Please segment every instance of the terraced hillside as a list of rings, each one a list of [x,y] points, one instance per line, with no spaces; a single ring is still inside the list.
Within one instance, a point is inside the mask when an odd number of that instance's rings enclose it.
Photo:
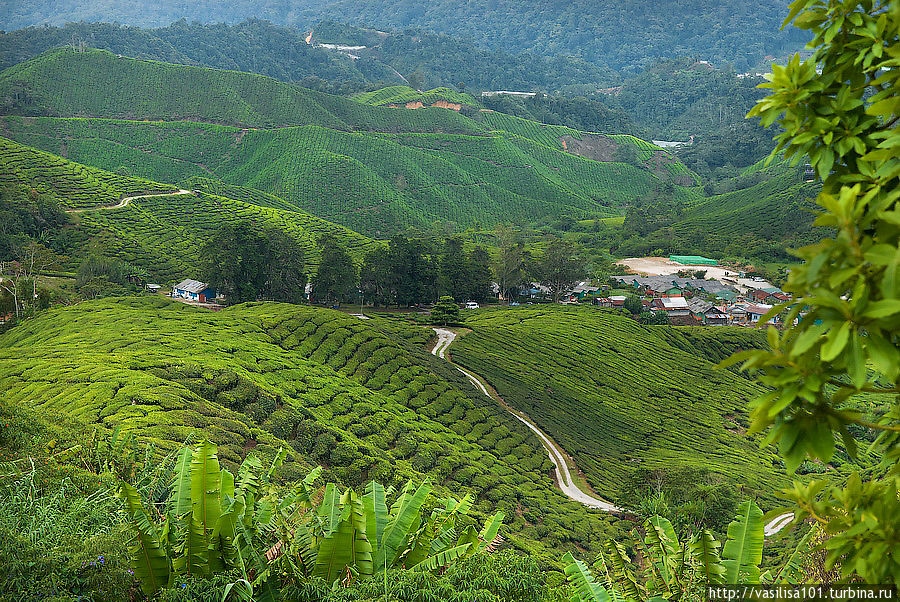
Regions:
[[[269,454],[280,445],[287,445],[294,462],[326,466],[327,476],[353,486],[374,478],[386,484],[427,475],[444,490],[476,492],[480,510],[505,510],[510,525],[506,532],[513,545],[559,557],[558,549],[578,546],[593,550],[616,519],[566,500],[552,484],[552,467],[538,441],[517,420],[475,391],[455,369],[427,353],[419,337],[385,319],[362,320],[336,311],[278,304],[246,304],[211,313],[158,298],[98,300],[47,312],[0,335],[0,388],[11,403],[28,405],[50,417],[63,414],[106,429],[120,426],[165,451],[205,435],[218,443],[221,457],[234,464],[252,449]]]
[[[469,225],[508,221],[531,222],[558,215],[611,217],[620,213],[622,205],[647,194],[675,174],[649,166],[644,168],[624,163],[601,162],[564,152],[560,136],[582,136],[573,130],[510,118],[506,123],[487,121],[491,134],[475,135],[415,133],[352,133],[316,126],[258,130],[189,122],[144,122],[117,120],[6,117],[0,120],[0,131],[12,139],[80,162],[110,170],[121,170],[157,181],[183,183],[195,175],[261,190],[300,208],[370,236],[383,237],[407,226],[427,226],[437,220]],[[695,188],[676,187],[677,196],[687,202],[699,194]],[[404,115],[413,115],[419,110],[385,109]],[[687,173],[685,166],[673,160],[670,164]],[[636,139],[625,138],[621,144],[635,144]]]
[[[51,194],[65,206],[75,208],[115,205],[123,196],[174,191],[175,187],[137,178],[122,176],[65,160],[60,157],[18,144],[0,136],[0,185],[20,185]]]
[[[464,111],[435,107],[412,109],[371,106],[384,103],[405,105],[404,99],[467,101],[471,98],[450,90],[435,90],[422,95],[410,88],[392,87],[353,100],[312,91],[257,75],[126,58],[103,51],[76,52],[60,48],[0,72],[0,98],[8,100],[0,111],[19,116],[2,119],[0,134],[86,164],[164,182],[179,183],[195,175],[273,193],[296,206],[371,236],[386,236],[409,226],[428,226],[435,221],[451,221],[466,226],[512,220],[528,224],[565,214],[578,219],[621,215],[623,206],[669,182],[674,182],[676,199],[687,202],[699,197],[697,177],[667,152],[633,137],[587,134],[560,126],[549,126],[493,112]],[[638,160],[617,163],[615,148],[636,145]],[[607,151],[599,156],[579,150],[598,143]]]
[[[317,239],[325,233],[335,236],[352,255],[360,259],[376,242],[355,232],[302,211],[281,199],[258,191],[198,178],[190,183],[195,193],[137,198],[122,207],[112,207],[123,195],[175,191],[171,186],[125,176],[86,166],[21,145],[0,136],[0,184],[14,184],[49,193],[63,206],[82,208],[71,224],[45,242],[67,257],[64,267],[74,271],[91,247],[144,268],[150,274],[163,281],[181,280],[187,274],[196,274],[199,266],[199,252],[203,245],[226,222],[248,221],[285,232],[297,240],[304,251],[309,269],[314,270],[318,260]]]
[[[504,309],[474,312],[465,322],[472,332],[458,339],[451,350],[455,361],[487,379],[510,405],[525,412],[571,454],[589,482],[599,492],[614,497],[638,468],[705,467],[754,491],[769,494],[788,478],[773,449],[763,449],[745,435],[747,402],[761,392],[758,385],[729,371],[715,369],[714,364],[738,349],[763,344],[760,332],[722,328],[699,333],[667,327],[646,327],[616,314],[583,308],[548,307],[543,309]]]
[[[458,92],[449,88],[442,87],[420,92],[408,86],[397,85],[399,86],[391,86],[377,90],[354,95],[353,99],[362,103],[375,106],[400,106],[409,103],[422,103],[425,107],[441,101],[462,105],[476,106],[480,104],[469,94]]]
[[[741,257],[757,256],[774,260],[784,260],[790,257],[786,250],[813,243],[821,239],[825,233],[813,231],[812,224],[819,209],[813,201],[821,184],[813,182],[800,182],[796,170],[781,168],[770,178],[749,188],[711,197],[687,208],[680,220],[660,230],[626,241],[621,251],[625,255],[643,255],[660,248],[665,252],[705,253]]]
[[[400,114],[390,110],[303,88],[260,75],[128,58],[102,50],[75,52],[70,48],[51,50],[0,73],[0,98],[4,98],[3,112],[29,115],[113,117],[143,120],[154,119],[206,121],[251,127],[271,127],[312,124],[341,130],[477,132],[479,128],[457,113],[429,108],[412,114]]]

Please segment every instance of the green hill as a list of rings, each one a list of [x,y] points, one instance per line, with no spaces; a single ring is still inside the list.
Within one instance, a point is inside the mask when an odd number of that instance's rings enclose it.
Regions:
[[[596,549],[616,519],[567,500],[552,484],[552,466],[539,442],[523,424],[473,389],[459,372],[425,351],[421,328],[412,332],[388,319],[365,320],[330,310],[275,304],[247,304],[212,313],[158,298],[91,301],[47,312],[0,335],[0,388],[9,404],[23,404],[47,417],[66,416],[107,431],[118,426],[165,452],[206,435],[219,445],[220,457],[232,465],[253,449],[268,455],[283,444],[294,462],[324,465],[327,477],[354,486],[375,478],[386,484],[427,476],[444,491],[476,493],[479,511],[505,510],[508,524],[505,535],[513,546],[540,553],[553,562],[562,548]]]
[[[200,178],[191,181],[192,195],[170,195],[133,199],[124,207],[106,208],[116,204],[123,195],[174,191],[174,187],[92,168],[21,145],[0,136],[0,185],[24,186],[46,194],[62,206],[82,208],[71,224],[54,234],[48,233],[47,244],[64,255],[65,269],[74,270],[91,247],[144,268],[150,274],[163,281],[174,281],[196,273],[199,268],[199,249],[226,222],[247,221],[283,231],[296,239],[304,250],[309,268],[314,269],[318,262],[317,239],[324,234],[333,235],[358,260],[377,243],[367,237],[302,211],[283,200],[262,192]]]
[[[349,132],[315,126],[260,130],[187,122],[143,122],[116,120],[7,117],[0,119],[0,131],[16,141],[90,165],[113,171],[119,170],[157,181],[182,183],[197,176],[258,189],[286,200],[289,204],[373,237],[383,238],[408,226],[429,227],[433,221],[452,221],[462,226],[491,225],[501,221],[533,222],[566,214],[578,218],[620,216],[623,205],[649,193],[663,181],[694,182],[688,169],[662,150],[646,151],[647,162],[634,165],[612,161],[611,155],[601,162],[564,151],[563,136],[571,140],[592,136],[559,126],[548,126],[496,113],[484,113],[479,123],[446,109],[379,109],[413,121],[425,110],[453,114],[483,132],[479,135],[412,133]],[[676,195],[685,203],[699,195],[696,188],[676,186]],[[604,138],[613,149],[620,144],[648,144],[630,137]]]
[[[585,308],[571,309],[556,306],[539,309],[511,309],[473,312],[465,322],[472,332],[459,339],[451,349],[455,361],[486,378],[509,404],[525,412],[571,454],[595,490],[616,496],[636,469],[706,468],[765,496],[789,480],[773,449],[760,449],[758,442],[746,437],[747,402],[762,391],[757,384],[730,371],[716,369],[714,364],[735,350],[764,344],[758,331],[721,328],[693,335],[691,330],[641,326],[627,317]]]
[[[0,110],[8,114],[111,117],[141,120],[181,119],[257,127],[270,127],[312,124],[342,130],[479,132],[472,122],[454,112],[427,108],[413,115],[402,115],[390,109],[370,106],[337,96],[314,91],[259,75],[128,58],[102,50],[75,51],[60,47],[0,72]]]
[[[769,168],[764,174],[767,179],[748,188],[713,196],[686,209],[680,219],[658,230],[628,239],[618,249],[623,256],[650,254],[660,249],[665,253],[704,253],[738,257],[756,257],[771,261],[787,260],[791,257],[786,250],[813,243],[821,239],[823,234],[814,230],[812,226],[818,208],[812,201],[820,185],[814,182],[801,182],[795,169]]]
[[[408,86],[392,86],[370,92],[360,93],[353,96],[354,100],[374,106],[397,105],[403,105],[410,102],[420,102],[427,106],[439,101],[474,106],[479,104],[471,95],[454,91],[450,88],[442,87],[420,92]]]
[[[304,3],[267,1],[252,3],[242,0],[213,3],[186,3],[179,0],[160,0],[150,5],[114,0],[33,0],[26,3],[15,3],[0,13],[0,27],[9,30],[27,26],[98,20],[142,26],[161,27],[180,19],[203,23],[233,23],[254,17],[293,27],[308,28],[319,20],[341,18],[357,24],[385,30],[418,28],[453,36],[479,48],[551,58],[563,63],[565,58],[576,57],[589,65],[635,73],[657,58],[686,55],[720,63],[730,62],[740,71],[756,65],[767,55],[782,55],[801,48],[808,38],[796,29],[779,30],[788,10],[785,2],[777,0],[749,3],[739,1],[675,3],[592,1],[582,0],[548,5],[537,0],[476,0],[464,3],[439,0],[427,4],[378,0],[314,0]]]
[[[18,144],[0,136],[0,185],[26,186],[40,193],[50,193],[61,201],[64,206],[78,208],[116,204],[123,196],[171,191],[176,191],[175,187],[146,180],[118,175],[99,169],[71,162],[60,157]]]

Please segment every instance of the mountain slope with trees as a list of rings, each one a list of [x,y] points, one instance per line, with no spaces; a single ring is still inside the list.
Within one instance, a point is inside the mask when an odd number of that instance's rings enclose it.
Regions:
[[[415,3],[388,3],[383,0],[317,0],[300,5],[295,2],[233,0],[213,6],[207,3],[191,4],[165,0],[148,5],[136,5],[120,0],[109,2],[42,1],[8,3],[0,16],[0,26],[7,29],[43,24],[59,25],[68,22],[107,20],[139,26],[164,26],[184,17],[187,21],[236,23],[252,16],[309,30],[321,18],[381,29],[415,27],[470,40],[479,47],[510,52],[531,52],[540,56],[576,56],[589,63],[638,72],[657,59],[686,54],[718,63],[730,62],[741,70],[757,64],[765,55],[779,55],[801,48],[807,38],[798,30],[778,31],[788,9],[778,0],[749,4],[737,1],[717,2],[618,3],[607,0],[600,2],[579,1],[549,5],[536,0],[518,1],[504,0],[496,1],[480,0],[462,5],[444,0],[423,5]]]

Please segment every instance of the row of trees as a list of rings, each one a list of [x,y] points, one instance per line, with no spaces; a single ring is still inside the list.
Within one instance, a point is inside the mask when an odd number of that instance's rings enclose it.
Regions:
[[[319,239],[320,259],[317,269],[311,276],[311,301],[329,305],[350,302],[406,306],[433,302],[442,296],[482,302],[494,296],[493,281],[498,283],[500,296],[509,300],[532,281],[538,281],[549,288],[554,302],[584,274],[585,269],[580,247],[568,240],[553,238],[538,256],[528,251],[518,233],[502,225],[495,232],[499,247],[494,258],[479,244],[467,250],[461,239],[452,237],[436,242],[396,235],[386,244],[369,251],[358,268],[350,254],[336,237],[328,234]],[[302,248],[296,240],[280,231],[259,230],[247,222],[224,225],[202,250],[203,277],[232,303],[266,299],[295,303],[303,302],[307,281],[307,262]]]

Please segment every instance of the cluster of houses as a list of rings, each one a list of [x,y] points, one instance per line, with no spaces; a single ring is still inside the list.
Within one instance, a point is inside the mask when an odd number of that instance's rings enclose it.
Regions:
[[[742,292],[736,287],[719,281],[671,276],[649,276],[626,275],[617,277],[614,283],[618,289],[633,289],[647,311],[664,311],[669,318],[670,323],[678,325],[725,325],[729,324],[746,325],[758,324],[763,316],[776,304],[788,301],[792,298],[776,287],[763,287]],[[603,295],[610,287],[592,285],[585,281],[575,286],[569,297],[569,301],[581,301],[590,298],[594,304],[603,307],[624,307],[627,295]]]

